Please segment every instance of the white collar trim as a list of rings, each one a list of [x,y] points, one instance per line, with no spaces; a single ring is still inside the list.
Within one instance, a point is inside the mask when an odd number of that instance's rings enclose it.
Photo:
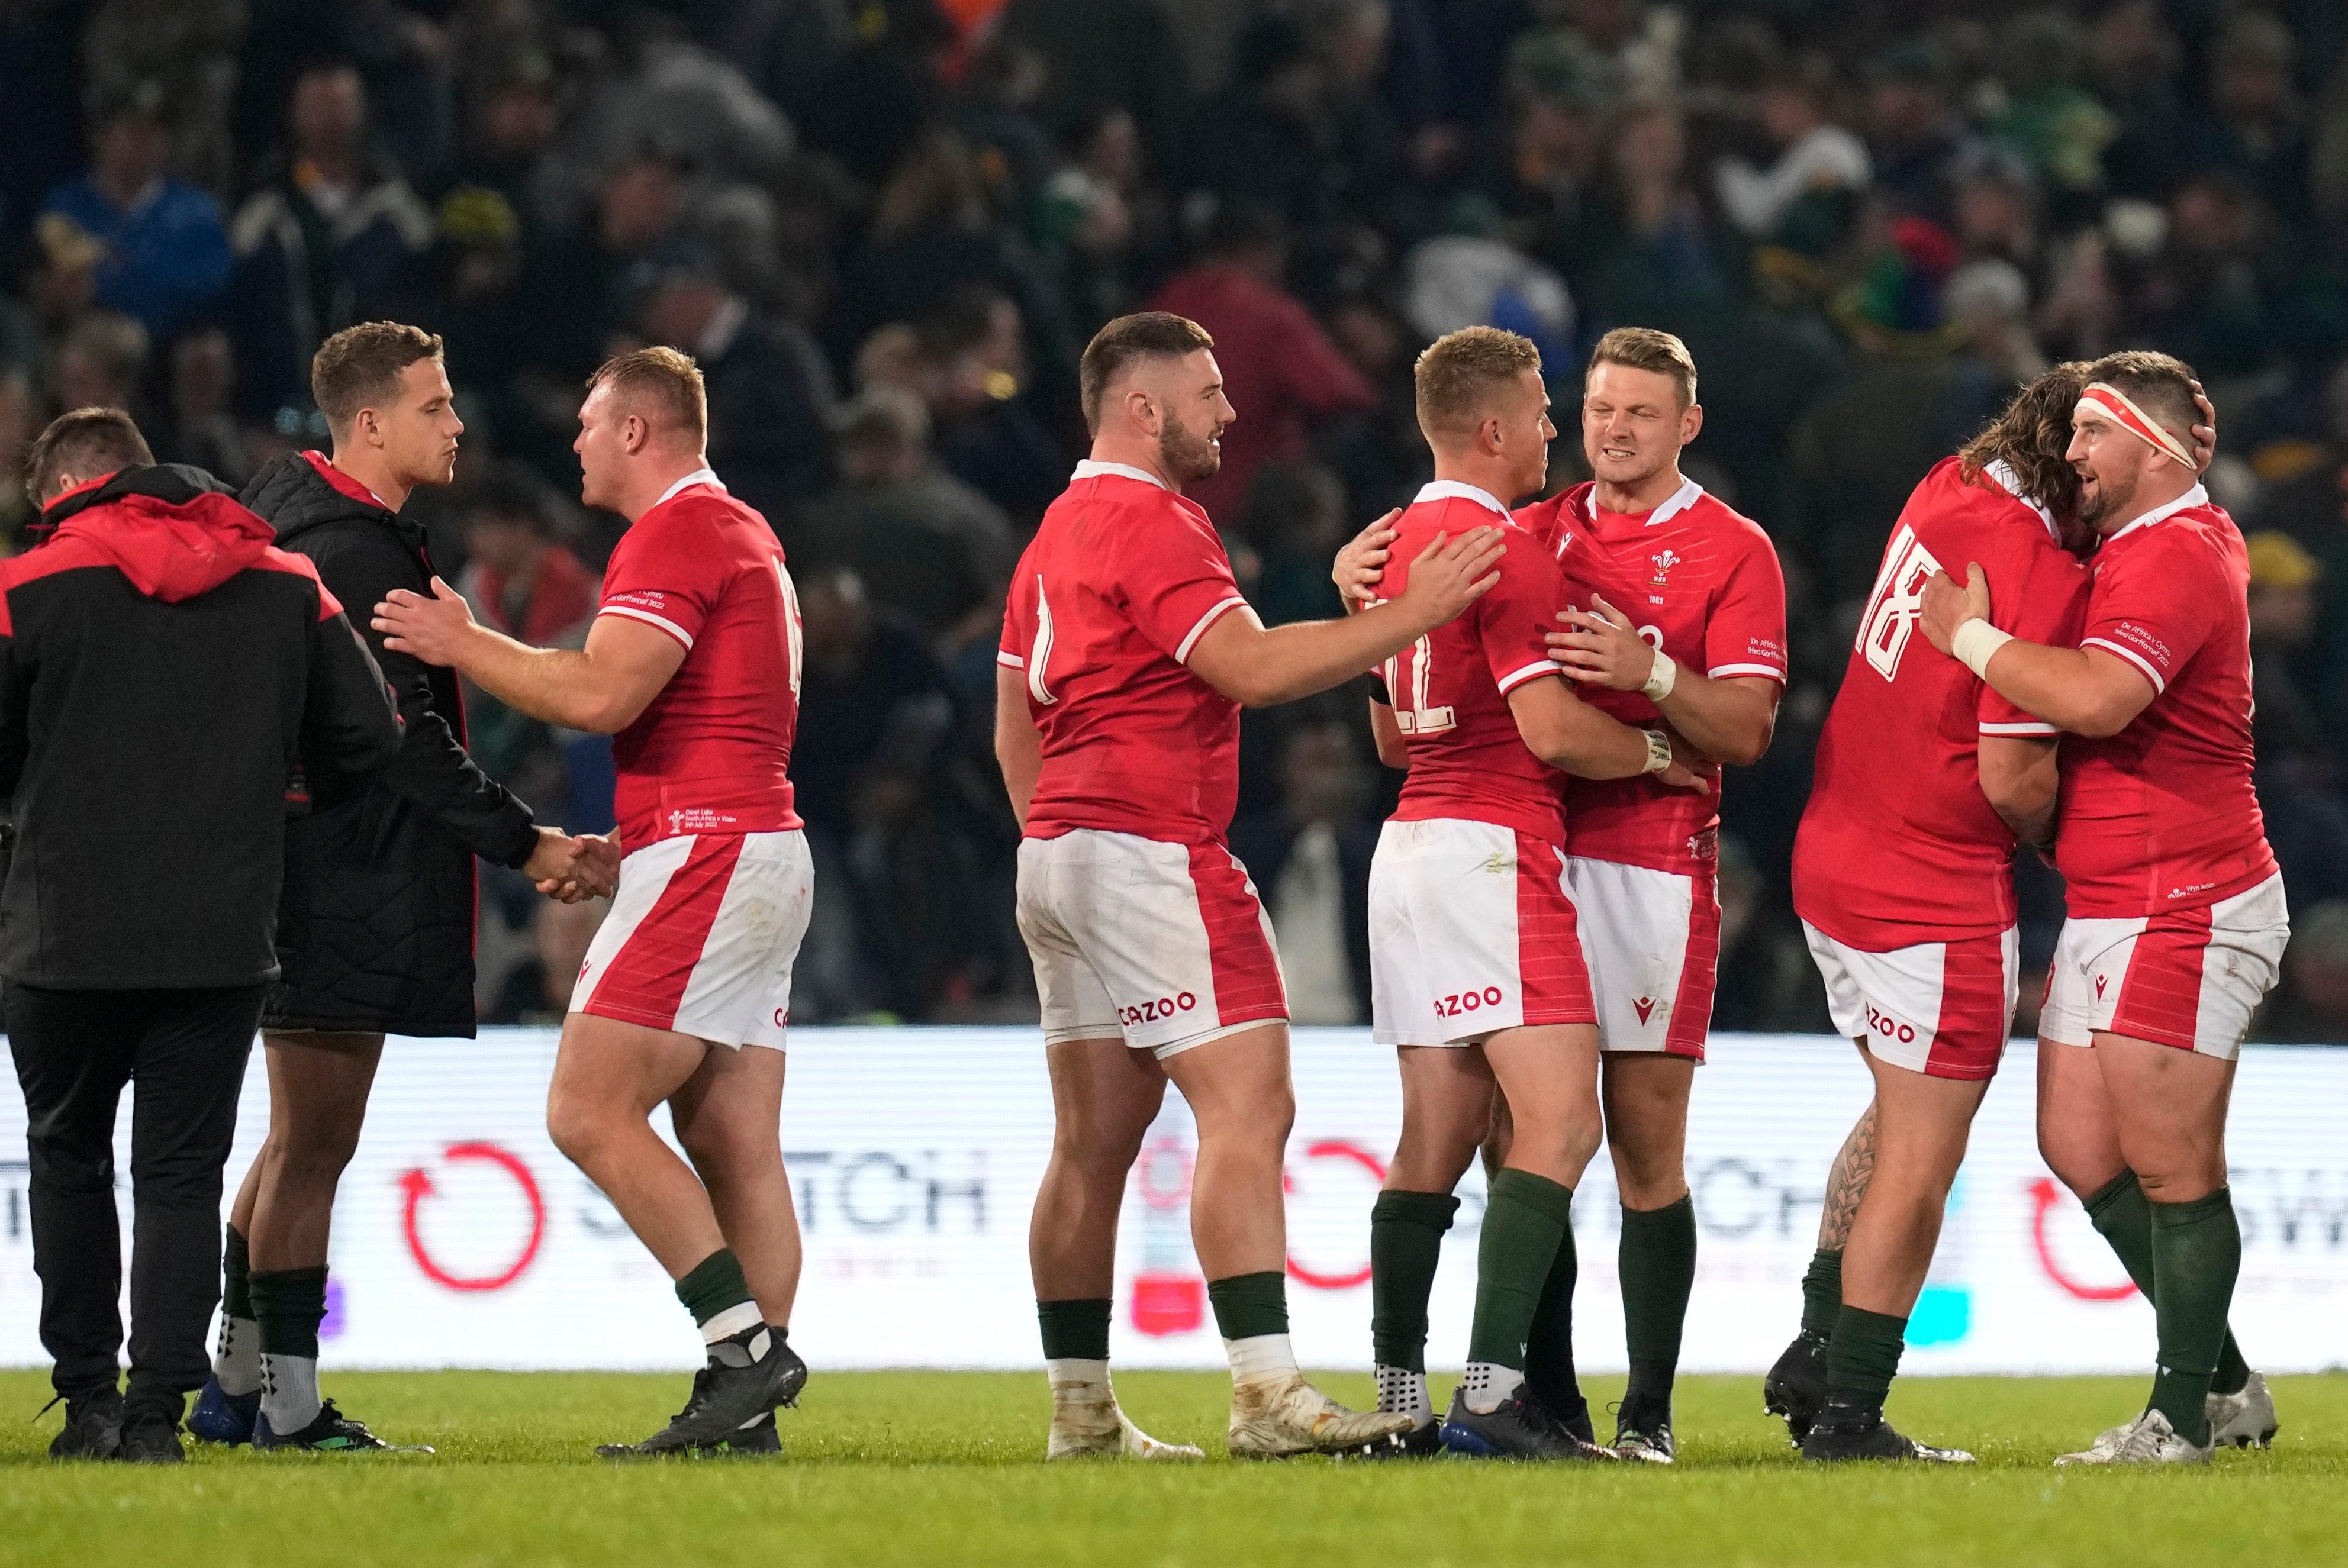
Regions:
[[[1481,487],[1457,481],[1437,480],[1425,484],[1416,496],[1414,504],[1449,498],[1464,499],[1477,503],[1506,518],[1509,515],[1507,506]]]
[[[1170,491],[1170,487],[1156,475],[1137,466],[1113,462],[1105,462],[1085,459],[1076,464],[1071,477],[1071,483],[1090,478],[1115,476],[1145,483]]]
[[[2059,531],[2053,515],[2038,497],[2026,493],[2018,473],[2003,458],[1991,460],[1981,471],[2035,513],[2045,526],[2051,537],[2060,543]]]
[[[2209,498],[2205,487],[2198,483],[2186,492],[2169,502],[2134,519],[2106,538],[2105,541],[2106,546],[2137,529],[2153,526],[2183,510],[2208,504]]]
[[[1702,486],[1691,478],[1684,478],[1683,484],[1671,497],[1653,509],[1643,526],[1652,527],[1663,522],[1695,505],[1705,494]],[[1594,485],[1587,496],[1586,509],[1590,520],[1594,522],[1597,507],[1596,490]]]
[[[657,506],[665,503],[684,490],[697,485],[706,485],[722,492],[726,490],[712,468],[705,466],[679,478],[664,491],[654,505]]]

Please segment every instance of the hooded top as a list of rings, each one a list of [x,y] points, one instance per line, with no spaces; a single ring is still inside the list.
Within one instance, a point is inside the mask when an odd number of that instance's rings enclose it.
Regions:
[[[44,511],[45,543],[0,565],[0,785],[13,815],[14,843],[0,886],[0,974],[17,984],[68,989],[253,986],[276,972],[273,937],[280,889],[289,777],[306,765],[314,789],[344,795],[396,753],[401,727],[379,671],[307,562],[271,548],[267,527],[198,468],[151,466],[126,470],[70,491]]]
[[[477,856],[510,867],[526,863],[539,837],[530,808],[480,770],[465,750],[463,712],[457,674],[385,647],[370,625],[373,607],[397,588],[429,596],[433,574],[422,527],[389,509],[365,487],[314,451],[273,457],[249,483],[242,499],[273,528],[278,548],[307,559],[331,593],[346,605],[395,692],[406,728],[399,753],[378,780],[355,798],[319,809],[291,830],[280,945],[285,973],[264,1008],[266,1027],[392,1032],[413,1036],[472,1036]]]

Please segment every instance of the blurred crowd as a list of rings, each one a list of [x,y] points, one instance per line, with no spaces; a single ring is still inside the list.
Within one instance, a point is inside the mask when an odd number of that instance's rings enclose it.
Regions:
[[[659,342],[694,353],[709,378],[713,466],[777,528],[798,579],[807,639],[797,777],[819,879],[794,1016],[952,1020],[1033,1017],[1033,984],[1009,911],[1015,835],[988,751],[1003,583],[1082,446],[1075,355],[1101,321],[1144,305],[1180,311],[1214,333],[1239,419],[1203,501],[1268,623],[1336,613],[1330,555],[1429,472],[1411,415],[1410,361],[1434,335],[1484,321],[1535,337],[1570,409],[1586,345],[1614,324],[1664,327],[1694,349],[1708,419],[1689,472],[1771,532],[1787,575],[1795,672],[1771,752],[1725,787],[1719,1028],[1824,1029],[1824,1000],[1791,915],[1786,871],[1817,738],[1885,537],[1910,486],[2048,362],[2148,345],[2189,360],[2219,409],[2222,453],[2209,485],[2251,536],[2260,790],[2297,918],[2287,977],[2253,1038],[2348,1039],[2348,9],[2335,0],[1,0],[0,533],[16,541],[28,515],[13,459],[51,413],[94,403],[131,408],[160,452],[239,483],[273,451],[324,443],[305,367],[324,333],[386,316],[442,333],[466,429],[458,485],[410,502],[481,618],[541,644],[582,639],[619,519],[581,510],[570,446],[583,374],[613,350]],[[1300,1022],[1365,1021],[1365,885],[1376,824],[1398,785],[1373,759],[1359,691],[1247,716],[1237,848],[1273,912]],[[485,882],[483,1016],[510,1021],[560,1011],[592,919]],[[475,694],[476,753],[552,822],[610,825],[609,745],[522,720]],[[2058,881],[2024,865],[2024,961],[2043,968],[2061,914]],[[1581,476],[1570,419],[1551,480]]]

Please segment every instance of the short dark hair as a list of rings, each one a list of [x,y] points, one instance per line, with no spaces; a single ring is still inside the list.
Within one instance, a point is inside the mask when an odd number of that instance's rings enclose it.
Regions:
[[[329,337],[314,354],[310,374],[314,400],[335,430],[345,427],[365,407],[377,405],[396,395],[400,376],[410,364],[443,355],[442,339],[419,328],[392,322],[371,322],[348,327]]]
[[[2192,446],[2191,428],[2199,417],[2191,384],[2196,378],[2190,366],[2174,356],[2152,351],[2128,350],[2107,354],[2087,366],[2086,381],[2107,383],[2116,387],[2148,415],[2170,431],[2189,451]]]
[[[26,460],[26,486],[36,504],[43,505],[55,498],[47,494],[61,476],[71,473],[86,479],[128,468],[153,466],[153,453],[129,414],[118,408],[93,406],[72,410],[53,420],[32,444]]]
[[[1204,328],[1185,317],[1164,312],[1141,312],[1116,318],[1103,326],[1088,343],[1080,361],[1080,399],[1088,429],[1097,432],[1105,393],[1113,381],[1130,365],[1149,359],[1184,356],[1213,346],[1213,340]]]
[[[642,400],[649,400],[665,418],[665,422],[689,435],[697,445],[705,441],[707,425],[706,395],[703,375],[693,357],[671,347],[653,346],[608,358],[587,380],[590,394],[599,385],[610,384],[615,396],[635,405],[650,425],[663,423],[645,413]]]
[[[1462,433],[1478,426],[1488,413],[1495,394],[1516,386],[1526,369],[1538,373],[1542,364],[1539,349],[1529,338],[1503,329],[1480,325],[1459,329],[1437,340],[1419,354],[1414,367],[1416,415],[1422,431],[1432,436],[1436,432]]]
[[[1675,381],[1682,409],[1694,405],[1696,398],[1697,371],[1693,356],[1680,338],[1659,329],[1629,326],[1613,329],[1603,335],[1591,354],[1590,369],[1606,362],[1665,375]]]

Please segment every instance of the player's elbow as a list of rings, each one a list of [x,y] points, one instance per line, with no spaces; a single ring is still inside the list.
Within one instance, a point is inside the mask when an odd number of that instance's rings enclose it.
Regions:
[[[2116,735],[2127,726],[2142,705],[2107,697],[2091,697],[2061,727],[2070,733],[2090,739],[2105,739]]]
[[[1397,734],[1390,734],[1381,732],[1375,737],[1377,756],[1380,763],[1387,768],[1406,771],[1410,763],[1407,743]]]
[[[1756,724],[1749,726],[1732,736],[1729,743],[1723,750],[1718,760],[1730,765],[1751,766],[1757,763],[1766,753],[1774,733],[1774,719],[1764,719]]]
[[[609,735],[616,734],[633,723],[647,704],[647,700],[629,692],[603,691],[584,694],[565,720],[569,726],[591,733]]]

